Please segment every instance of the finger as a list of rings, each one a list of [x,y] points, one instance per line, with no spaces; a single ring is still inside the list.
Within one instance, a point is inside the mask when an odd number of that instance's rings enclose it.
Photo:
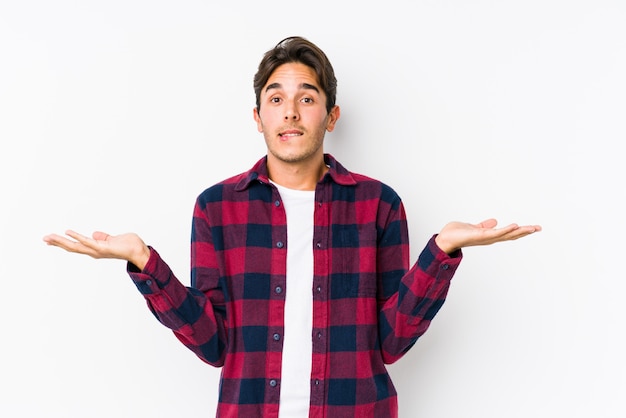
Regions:
[[[94,239],[83,235],[72,230],[68,230],[64,233],[74,239],[78,242],[86,246],[94,248],[96,243]]]
[[[106,233],[99,231],[95,231],[92,235],[93,239],[97,240],[98,241],[106,241],[109,237],[110,235]]]
[[[85,246],[81,243],[56,234],[52,234],[44,237],[44,241],[49,245],[55,246],[65,250],[69,252],[91,255],[93,254],[93,250]]]
[[[510,224],[505,227],[496,229],[481,229],[481,236],[477,241],[476,245],[489,245],[498,242],[510,240],[515,239],[520,233],[519,226],[515,224]]]
[[[480,223],[475,226],[477,226],[481,228],[485,228],[489,229],[494,228],[497,224],[497,220],[493,218],[492,218],[485,220]]]
[[[530,226],[526,226],[520,227],[518,231],[515,232],[517,232],[522,236],[533,234],[533,233],[541,231],[541,227],[536,225],[532,225]]]
[[[517,224],[511,224],[501,228],[497,228],[483,229],[483,235],[489,239],[500,239],[514,232],[520,228]]]
[[[59,235],[55,234],[50,234],[43,237],[43,240],[46,244],[56,246],[60,243],[67,239]]]
[[[497,229],[499,231],[504,233],[505,232],[510,232],[518,230],[521,227],[517,224],[515,222],[504,227]]]
[[[70,251],[88,255],[95,258],[102,258],[102,254],[103,250],[102,246],[99,241],[76,232],[71,230],[67,230],[65,235],[67,235],[76,240],[76,241],[67,240],[68,251]]]
[[[501,237],[501,241],[510,240],[515,240],[529,235],[540,230],[535,227],[537,226],[522,226],[524,227],[519,227]]]

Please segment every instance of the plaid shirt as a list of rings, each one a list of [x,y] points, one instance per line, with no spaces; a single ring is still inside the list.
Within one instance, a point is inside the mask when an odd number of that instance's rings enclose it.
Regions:
[[[413,267],[409,270],[409,243],[404,209],[398,194],[381,182],[348,171],[327,153],[325,159],[330,171],[316,185],[313,248],[314,252],[312,362],[310,386],[310,417],[396,417],[398,413],[396,393],[385,366],[399,359],[425,331],[443,303],[452,277],[462,258],[460,251],[450,256],[440,250],[431,237]],[[217,417],[278,417],[280,395],[282,344],[286,287],[286,264],[287,236],[286,213],[277,190],[269,181],[264,157],[248,172],[235,176],[209,188],[199,195],[194,210],[191,243],[191,288],[182,285],[152,247],[151,256],[142,272],[129,264],[128,272],[158,320],[173,331],[179,340],[207,363],[222,367]]]

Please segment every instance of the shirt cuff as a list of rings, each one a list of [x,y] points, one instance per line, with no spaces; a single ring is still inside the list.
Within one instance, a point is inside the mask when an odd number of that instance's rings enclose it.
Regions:
[[[463,254],[461,249],[456,250],[452,254],[448,254],[442,250],[436,243],[435,237],[436,238],[438,234],[434,234],[428,242],[426,246],[423,250],[418,259],[418,263],[422,269],[429,275],[438,279],[451,280],[463,258]]]
[[[170,281],[172,276],[170,268],[162,259],[156,250],[149,246],[150,252],[149,258],[143,270],[141,270],[136,266],[128,261],[127,266],[127,272],[142,295],[153,295],[161,292],[167,285]]]

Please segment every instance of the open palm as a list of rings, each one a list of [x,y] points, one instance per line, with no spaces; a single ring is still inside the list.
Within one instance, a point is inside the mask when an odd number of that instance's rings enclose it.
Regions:
[[[127,233],[114,236],[103,232],[97,231],[93,233],[91,238],[80,234],[71,230],[64,232],[71,239],[55,234],[48,235],[44,237],[44,241],[49,245],[59,247],[67,251],[87,255],[97,259],[108,258],[126,260],[134,264],[141,269],[148,260],[150,251],[141,238],[136,233]]]
[[[443,251],[450,253],[464,247],[486,245],[504,241],[515,240],[541,230],[540,225],[534,225],[520,226],[516,224],[511,224],[501,228],[495,228],[498,222],[494,219],[488,219],[480,223],[474,224],[459,222],[451,222],[445,225],[436,238],[436,242]]]

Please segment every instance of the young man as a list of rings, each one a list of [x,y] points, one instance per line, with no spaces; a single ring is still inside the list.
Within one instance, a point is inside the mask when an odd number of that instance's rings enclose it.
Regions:
[[[331,63],[317,46],[297,36],[282,41],[264,55],[254,79],[256,104],[252,114],[267,144],[267,153],[252,169],[210,187],[199,195],[194,209],[191,246],[192,274],[190,288],[177,280],[166,263],[135,234],[112,236],[97,231],[91,238],[67,230],[70,239],[53,234],[43,238],[50,245],[97,258],[116,258],[128,261],[128,272],[156,317],[204,362],[223,367],[217,417],[397,417],[397,395],[384,365],[398,360],[423,334],[444,301],[452,277],[462,258],[461,248],[517,239],[542,229],[538,226],[511,225],[495,230],[495,219],[476,225],[451,222],[429,240],[414,266],[410,269],[407,225],[402,201],[392,189],[379,181],[351,172],[322,150],[325,133],[333,130],[341,114],[335,102],[336,81]]]

